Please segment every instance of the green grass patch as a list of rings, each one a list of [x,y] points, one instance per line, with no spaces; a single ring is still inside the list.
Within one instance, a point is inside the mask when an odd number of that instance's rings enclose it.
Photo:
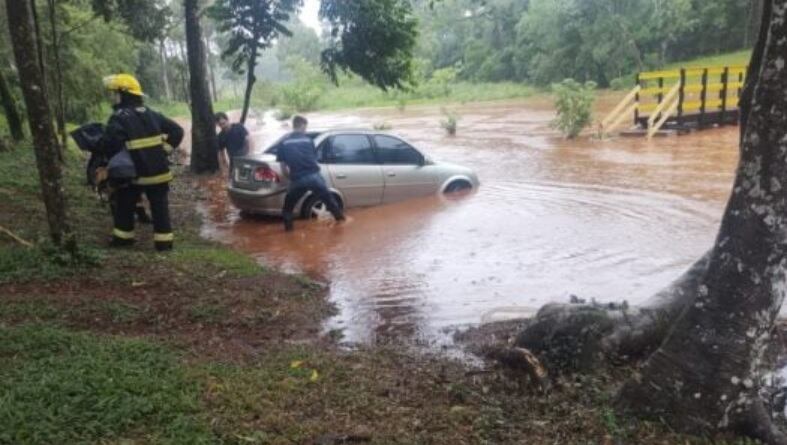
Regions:
[[[696,67],[708,67],[725,66],[748,65],[751,55],[750,49],[741,51],[701,57],[684,61],[680,61],[668,64],[664,69],[674,69]]]
[[[4,301],[0,306],[0,320],[30,320],[49,321],[57,319],[62,313],[61,309],[52,305],[46,303],[38,299],[33,299],[24,301]]]
[[[186,241],[165,258],[185,270],[192,270],[208,266],[215,271],[237,277],[252,277],[264,272],[264,269],[249,256],[226,248],[200,243],[193,243]]]
[[[101,440],[119,442],[125,439],[137,439],[149,443],[214,443],[208,428],[198,419],[200,388],[189,381],[173,355],[166,350],[143,341],[99,337],[42,326],[25,326],[0,329],[0,444],[15,444],[89,443]]]
[[[93,248],[82,247],[75,256],[50,246],[44,243],[31,248],[12,245],[0,248],[0,284],[12,282],[25,282],[35,280],[47,280],[72,275],[97,266],[103,256]]]

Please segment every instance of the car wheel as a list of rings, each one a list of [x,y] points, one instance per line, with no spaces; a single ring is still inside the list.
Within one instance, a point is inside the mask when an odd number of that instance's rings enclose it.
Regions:
[[[312,195],[304,202],[301,212],[302,219],[326,219],[332,217],[331,213],[329,211],[326,203],[320,198],[318,196]],[[338,206],[342,210],[342,202],[334,196]]]
[[[452,181],[445,189],[443,193],[447,195],[472,190],[472,185],[468,181],[462,180]]]

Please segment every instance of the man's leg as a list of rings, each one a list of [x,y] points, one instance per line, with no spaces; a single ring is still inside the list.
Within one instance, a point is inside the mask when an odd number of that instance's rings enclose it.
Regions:
[[[326,204],[328,210],[333,216],[336,221],[344,221],[345,217],[342,210],[338,205],[335,198],[328,188],[322,176],[319,176],[315,181],[314,189],[312,191],[317,196]]]
[[[114,247],[132,246],[135,240],[134,229],[135,208],[139,195],[140,191],[135,185],[125,185],[117,188],[114,192],[115,205],[113,211],[114,228],[112,234],[110,245]]]
[[[156,250],[161,251],[171,250],[173,248],[174,236],[171,225],[168,203],[168,198],[169,186],[167,183],[148,186],[145,186],[145,192],[150,204],[153,221],[154,231],[154,243]]]
[[[293,212],[296,204],[303,196],[306,192],[308,190],[297,183],[291,183],[287,193],[285,197],[282,215],[284,222],[285,230],[290,232],[294,228],[293,224],[294,218]]]

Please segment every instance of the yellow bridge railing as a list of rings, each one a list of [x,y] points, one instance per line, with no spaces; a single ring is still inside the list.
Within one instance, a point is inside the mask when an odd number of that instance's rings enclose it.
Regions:
[[[601,136],[609,136],[626,122],[626,117],[633,118],[633,124],[645,130],[644,134],[649,138],[653,136],[667,124],[677,129],[703,128],[737,122],[738,112],[738,100],[745,81],[747,66],[727,66],[723,67],[685,68],[674,70],[644,72],[638,73],[635,86],[601,122]]]

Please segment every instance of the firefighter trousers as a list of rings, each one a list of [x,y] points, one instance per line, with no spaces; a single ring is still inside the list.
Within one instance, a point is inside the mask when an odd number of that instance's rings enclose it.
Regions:
[[[115,190],[116,207],[113,216],[114,222],[113,243],[120,245],[133,243],[135,236],[134,231],[136,207],[142,192],[146,195],[150,207],[154,231],[154,243],[157,250],[170,250],[173,245],[174,237],[171,225],[168,200],[169,183],[141,186],[139,185],[130,185]]]

